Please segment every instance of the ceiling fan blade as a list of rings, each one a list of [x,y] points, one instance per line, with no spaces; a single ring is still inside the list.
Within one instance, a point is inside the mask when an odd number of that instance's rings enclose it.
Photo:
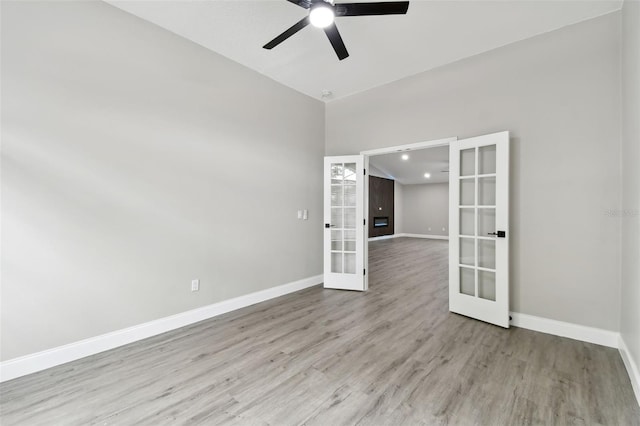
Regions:
[[[338,30],[334,22],[332,24],[324,28],[324,30],[330,41],[339,59],[342,60],[349,56],[349,54]]]
[[[379,2],[357,3],[347,3],[335,4],[335,12],[336,16],[354,16],[377,15],[406,14],[409,6],[409,1],[400,1],[394,2]]]
[[[264,49],[271,49],[278,45],[299,31],[305,27],[309,24],[309,17],[307,16],[299,21],[295,24],[285,31],[263,46]]]
[[[306,9],[309,9],[311,5],[312,1],[313,0],[286,0],[289,1],[291,3],[295,4]]]

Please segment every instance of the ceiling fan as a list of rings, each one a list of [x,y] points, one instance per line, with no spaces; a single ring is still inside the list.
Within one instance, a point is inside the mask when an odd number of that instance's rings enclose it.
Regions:
[[[323,28],[339,59],[342,60],[349,56],[349,54],[334,21],[335,17],[377,15],[406,14],[409,6],[409,1],[374,2],[358,3],[345,3],[333,4],[333,0],[286,0],[292,3],[309,10],[309,14],[278,36],[262,47],[265,49],[271,49],[278,45],[311,23],[314,27]]]

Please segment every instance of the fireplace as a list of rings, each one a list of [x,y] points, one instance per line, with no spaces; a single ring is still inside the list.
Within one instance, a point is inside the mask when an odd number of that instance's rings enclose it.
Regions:
[[[366,222],[368,229],[368,235],[370,238],[394,234],[394,181],[390,179],[382,178],[374,176],[369,176],[369,201],[368,216]]]
[[[389,218],[387,217],[374,217],[374,221],[373,224],[374,228],[388,227],[389,225]]]

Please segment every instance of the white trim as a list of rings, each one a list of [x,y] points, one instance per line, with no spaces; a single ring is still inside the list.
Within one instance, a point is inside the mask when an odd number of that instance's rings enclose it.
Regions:
[[[362,202],[364,207],[362,212],[363,216],[362,248],[363,254],[364,290],[367,291],[369,287],[369,275],[365,273],[369,268],[369,259],[368,250],[369,246],[368,241],[368,235],[369,228],[367,225],[367,221],[369,209],[369,177],[366,175],[367,171],[370,167],[368,156],[363,156],[363,163],[364,169],[363,178],[363,191],[362,198],[356,201]],[[395,184],[394,189],[395,191]]]
[[[390,239],[395,238],[396,238],[401,234],[389,234],[391,235],[386,235],[374,237],[369,237],[368,240],[369,242],[373,241]]]
[[[420,142],[402,145],[390,147],[361,151],[360,154],[369,156],[380,155],[391,153],[406,151],[411,151],[420,149],[436,147],[441,146],[445,146],[449,145],[452,141],[457,141],[457,137],[449,137],[449,138]]]
[[[323,275],[318,275],[223,301],[199,308],[155,320],[47,350],[5,361],[0,363],[0,382],[6,381],[79,359],[163,333],[242,308],[304,289],[321,284],[323,280]]]
[[[444,240],[449,240],[449,235],[441,235],[421,234],[399,233],[394,234],[368,238],[369,242],[373,241],[404,237],[415,238],[433,239]]]
[[[515,312],[510,312],[512,319],[509,323],[513,326],[554,335],[615,348],[619,345],[618,339],[619,333],[614,331],[607,330],[554,320]]]
[[[639,406],[640,406],[640,370],[631,355],[621,334],[618,341],[619,351],[621,356],[624,364],[629,375],[632,386],[634,392]]]
[[[399,237],[422,238],[427,239],[429,239],[449,240],[449,236],[447,235],[441,235],[421,234],[405,233],[401,233],[396,235]]]

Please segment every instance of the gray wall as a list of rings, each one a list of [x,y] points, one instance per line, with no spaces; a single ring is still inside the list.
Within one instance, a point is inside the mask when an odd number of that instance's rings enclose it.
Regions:
[[[403,200],[403,233],[437,235],[448,235],[449,229],[449,183],[434,183],[432,184],[420,184],[404,185]]]
[[[2,296],[1,309],[2,361],[322,273],[322,162],[324,143],[323,104],[296,92],[171,33],[101,2],[2,3]],[[296,210],[306,208],[311,212],[309,221],[296,220]],[[190,293],[190,279],[201,279],[201,291]]]
[[[622,285],[621,334],[637,366],[640,366],[640,169],[640,3],[626,0],[623,6],[622,17],[623,33],[622,37],[623,43],[622,56],[623,92],[622,175],[622,207],[619,217],[621,221],[622,246]]]
[[[395,215],[394,220],[394,230],[396,234],[404,233],[404,227],[405,229],[404,220],[404,191],[405,185],[400,184],[398,181],[394,181],[394,211]]]
[[[454,136],[463,138],[509,129],[511,137],[511,309],[522,313],[612,330],[619,330],[620,286],[620,241],[619,222],[605,213],[620,206],[620,13],[614,13],[513,44],[356,95],[328,103],[326,110],[326,155],[351,154],[365,150]]]

